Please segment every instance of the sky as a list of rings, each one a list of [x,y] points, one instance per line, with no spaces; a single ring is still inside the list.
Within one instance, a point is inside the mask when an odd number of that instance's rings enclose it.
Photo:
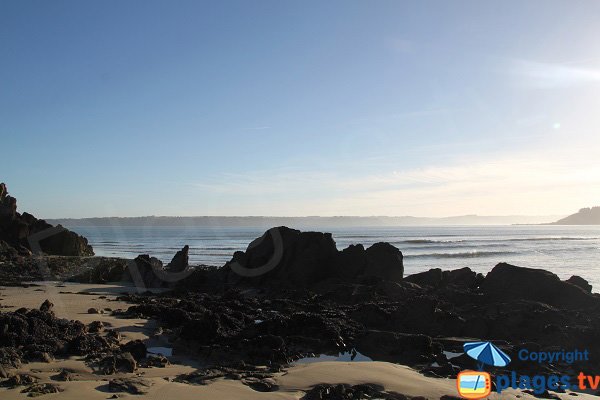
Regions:
[[[464,1],[185,1],[59,1],[3,0],[0,6],[0,178],[19,201],[19,209],[43,218],[164,215],[266,215],[277,216],[334,215],[445,216],[469,214],[490,215],[565,215],[600,202],[600,1]]]

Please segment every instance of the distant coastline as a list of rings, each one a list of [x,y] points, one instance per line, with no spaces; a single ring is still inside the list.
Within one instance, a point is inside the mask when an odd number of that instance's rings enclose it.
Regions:
[[[551,225],[600,225],[600,207],[593,207],[589,208],[582,208],[576,213],[568,216],[550,224]]]
[[[402,216],[398,217],[380,216],[344,216],[322,217],[317,216],[297,217],[247,216],[155,216],[133,217],[111,217],[46,219],[50,224],[60,224],[64,226],[151,226],[204,226],[239,227],[304,226],[313,228],[324,227],[334,228],[332,227],[393,226],[417,226],[440,225],[444,226],[457,225],[502,225],[525,224],[547,224],[557,220],[563,216],[489,216],[465,215],[441,218]]]

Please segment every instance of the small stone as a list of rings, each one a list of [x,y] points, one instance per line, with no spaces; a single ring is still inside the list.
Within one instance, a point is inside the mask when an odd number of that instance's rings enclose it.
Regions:
[[[88,314],[99,314],[99,313],[98,309],[94,308],[89,308],[87,311]]]

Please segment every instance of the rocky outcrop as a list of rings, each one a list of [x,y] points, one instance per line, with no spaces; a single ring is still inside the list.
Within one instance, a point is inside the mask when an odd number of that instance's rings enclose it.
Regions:
[[[483,284],[483,291],[488,300],[499,301],[511,301],[516,299],[536,301],[561,308],[585,308],[600,305],[600,299],[578,286],[569,282],[561,281],[557,275],[545,270],[520,267],[504,263],[499,263],[487,275]]]
[[[189,266],[189,246],[185,245],[181,250],[177,252],[169,264],[164,268],[169,272],[182,272],[186,270]]]
[[[94,256],[93,248],[88,244],[87,239],[60,226],[54,227],[43,220],[40,220],[28,213],[18,214],[17,209],[17,200],[8,194],[7,188],[4,183],[0,183],[0,239],[15,249],[19,253],[23,253],[23,249],[42,252],[49,255],[76,256]]]
[[[483,283],[484,278],[482,274],[478,274],[467,267],[458,269],[443,271],[439,268],[430,269],[430,270],[408,276],[404,279],[408,282],[414,283],[420,286],[427,286],[437,288],[444,287],[448,285],[452,285],[465,288],[470,288],[474,289]]]
[[[585,291],[589,293],[591,293],[592,289],[592,285],[588,283],[588,281],[581,277],[576,275],[574,275],[565,281],[567,282],[577,286],[581,288]]]
[[[245,252],[236,252],[230,262],[225,265],[224,270],[227,283],[245,283],[257,285],[276,284],[291,287],[308,287],[322,281],[330,279],[346,281],[353,281],[370,277],[398,282],[402,280],[404,270],[402,252],[388,243],[377,243],[366,249],[361,245],[351,246],[341,252],[337,250],[336,245],[330,233],[312,232],[303,232],[285,227],[271,228],[261,237],[253,241]]]

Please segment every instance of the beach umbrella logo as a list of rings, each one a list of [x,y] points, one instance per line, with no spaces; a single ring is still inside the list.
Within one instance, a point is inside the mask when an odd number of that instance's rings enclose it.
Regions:
[[[508,365],[511,361],[510,357],[491,342],[470,342],[464,344],[463,347],[466,354],[477,361],[479,365],[479,369],[482,370],[484,365],[488,365],[498,367],[503,367]]]

